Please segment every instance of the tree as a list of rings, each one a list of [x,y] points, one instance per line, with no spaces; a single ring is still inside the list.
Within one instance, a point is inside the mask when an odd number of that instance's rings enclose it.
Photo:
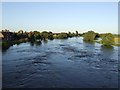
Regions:
[[[35,41],[35,37],[33,32],[30,32],[28,35],[28,39],[31,41]]]
[[[60,39],[64,39],[68,38],[68,37],[67,33],[60,33],[59,36]]]
[[[94,31],[89,31],[85,33],[84,32],[83,39],[85,41],[90,41],[91,42],[95,40],[96,34]]]
[[[73,37],[72,33],[70,32],[68,32],[68,37],[71,37],[69,38]]]
[[[39,34],[35,34],[34,37],[35,35],[35,39],[41,39],[41,35]]]
[[[41,34],[41,38],[45,40],[46,38],[47,40],[49,35],[47,31],[43,31]]]
[[[19,34],[23,34],[23,30],[19,30],[18,32]]]
[[[76,31],[76,36],[78,36],[78,31]]]
[[[53,37],[53,33],[52,32],[48,32],[48,39],[53,40],[54,38]]]
[[[114,43],[114,35],[110,33],[105,33],[107,34],[102,35],[102,40],[100,42],[104,45],[113,45]]]

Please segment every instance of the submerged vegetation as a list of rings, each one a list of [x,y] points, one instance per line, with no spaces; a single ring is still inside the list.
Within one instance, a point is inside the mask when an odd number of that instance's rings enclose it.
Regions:
[[[114,43],[114,35],[110,33],[107,33],[102,36],[102,41],[101,39],[100,43],[107,46],[115,44]]]
[[[116,46],[120,46],[120,38],[116,36],[120,36],[119,35],[115,35],[111,33],[106,33],[102,34],[96,33],[93,31],[89,31],[85,33],[84,32],[83,39],[83,40],[89,42],[93,42],[99,38],[101,40],[95,41],[103,45],[104,46],[109,47],[113,45]]]
[[[33,31],[29,32],[23,32],[23,30],[21,30],[17,32],[9,32],[9,30],[2,30],[2,32],[0,33],[2,33],[4,37],[2,37],[2,49],[6,49],[15,44],[19,44],[23,42],[31,42],[32,44],[34,43],[41,44],[42,39],[44,41],[45,41],[49,39],[49,40],[58,39],[65,39],[73,37],[76,37],[83,36],[83,40],[86,42],[97,42],[105,46],[112,46],[110,45],[120,46],[120,38],[118,36],[120,35],[114,35],[110,33],[100,34],[93,31],[89,31],[82,34],[83,33],[79,34],[77,30],[74,34],[74,32],[70,32],[66,33],[67,32],[55,33],[45,31],[41,32],[35,31],[31,32]],[[99,39],[101,40],[98,40]],[[97,40],[99,41],[96,41]]]

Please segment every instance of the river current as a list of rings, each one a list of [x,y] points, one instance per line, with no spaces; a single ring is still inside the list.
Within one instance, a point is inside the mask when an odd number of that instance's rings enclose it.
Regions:
[[[30,42],[22,43],[18,45],[14,45],[2,53],[2,67],[3,71],[2,76],[2,84],[3,88],[55,88],[53,87],[62,88],[96,88],[94,87],[101,88],[108,88],[106,87],[113,88],[117,88],[118,86],[118,56],[119,58],[118,52],[118,48],[120,47],[115,46],[108,48],[104,47],[100,44],[96,43],[89,43],[83,42],[82,37],[73,37],[75,38],[61,39],[56,39],[52,40],[44,41],[43,40],[41,44],[31,44]]]

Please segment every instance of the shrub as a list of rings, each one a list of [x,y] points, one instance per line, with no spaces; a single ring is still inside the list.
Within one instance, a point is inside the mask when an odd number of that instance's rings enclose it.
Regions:
[[[59,36],[60,39],[64,39],[68,38],[68,37],[67,33],[60,33]]]
[[[95,37],[96,37],[96,33],[93,31],[89,31],[85,33],[84,32],[83,39],[85,41],[90,41],[90,42],[94,41]]]
[[[110,33],[107,33],[102,36],[102,40],[100,42],[101,44],[106,45],[113,45],[114,43],[114,35]]]

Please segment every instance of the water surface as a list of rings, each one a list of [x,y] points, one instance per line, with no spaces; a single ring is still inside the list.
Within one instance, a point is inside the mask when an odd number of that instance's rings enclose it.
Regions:
[[[79,38],[72,38],[60,40],[55,39],[51,41],[45,41],[41,43],[43,44],[32,44],[28,42],[26,43],[22,43],[19,45],[14,45],[2,53],[3,61],[3,88],[50,88],[54,87],[73,88],[89,88],[102,87],[117,88],[118,86],[118,47],[108,48],[102,47],[101,44],[95,43],[87,43],[83,42],[81,37],[77,37]]]

